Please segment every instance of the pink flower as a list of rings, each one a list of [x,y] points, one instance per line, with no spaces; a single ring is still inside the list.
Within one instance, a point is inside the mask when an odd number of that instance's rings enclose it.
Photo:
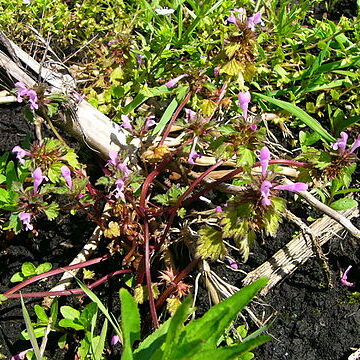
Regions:
[[[188,74],[183,74],[181,75],[180,75],[173,79],[165,83],[165,86],[169,88],[170,88],[174,87],[177,83],[179,81],[183,78],[188,76]]]
[[[256,131],[258,127],[257,126],[256,124],[253,124],[250,126],[251,130]]]
[[[194,165],[195,165],[195,161],[196,159],[201,157],[201,155],[196,152],[197,151],[192,150],[189,155],[188,162],[189,164]]]
[[[111,345],[113,346],[117,344],[118,343],[120,343],[120,339],[118,335],[114,335],[111,339]]]
[[[119,40],[115,39],[108,41],[107,45],[110,46],[115,44],[119,42]]]
[[[262,197],[261,202],[263,206],[267,206],[271,204],[271,202],[269,198],[270,196],[270,190],[272,186],[272,184],[270,181],[266,180],[265,179],[262,183],[260,188],[261,194]]]
[[[30,109],[33,110],[38,109],[38,99],[37,94],[34,90],[27,88],[25,84],[22,82],[16,82],[15,85],[18,89],[17,94],[17,100],[18,102],[22,102],[25,96],[29,99],[30,105]]]
[[[145,57],[143,55],[139,54],[135,54],[138,65],[140,65],[140,66],[144,64],[144,59]]]
[[[223,210],[221,206],[217,206],[216,205],[215,210],[217,213],[223,212]]]
[[[360,148],[360,134],[354,142],[349,150],[346,150],[347,145],[348,135],[346,132],[341,132],[340,135],[341,137],[338,139],[336,141],[332,146],[333,149],[335,150],[339,150],[339,151],[341,155],[350,154],[354,152],[359,146]]]
[[[278,185],[274,186],[274,189],[281,190],[286,190],[291,192],[306,191],[308,190],[308,185],[304,183],[300,182],[295,183],[286,185]]]
[[[24,164],[25,162],[25,160],[23,159],[25,156],[29,156],[33,155],[29,152],[23,149],[19,146],[15,146],[12,150],[13,153],[16,153],[16,156],[20,164]]]
[[[34,182],[34,193],[36,194],[38,191],[39,186],[40,186],[43,181],[43,180],[47,180],[47,177],[42,175],[42,172],[40,166],[33,171],[32,175]]]
[[[124,162],[120,163],[118,155],[118,152],[117,152],[113,150],[109,150],[109,155],[110,161],[109,159],[106,166],[111,165],[122,171],[124,173],[124,177],[128,177],[131,172],[131,171]]]
[[[353,287],[356,285],[353,283],[348,281],[347,278],[348,272],[351,270],[352,266],[350,265],[345,271],[342,276],[340,280],[341,285],[346,286]]]
[[[154,122],[155,116],[153,115],[149,115],[151,116],[148,116],[145,123],[144,130],[147,131],[149,130],[149,128],[157,124],[156,123],[155,120]]]
[[[349,153],[353,153],[359,146],[360,148],[360,134],[357,139],[354,142],[349,151]]]
[[[125,184],[123,180],[121,179],[117,179],[115,183],[116,187],[114,191],[114,195],[117,199],[120,198],[124,200],[124,194],[123,192]]]
[[[238,265],[235,260],[228,256],[225,256],[225,259],[228,263],[230,267],[234,269],[238,269],[239,268]]]
[[[61,167],[61,173],[65,180],[69,188],[72,189],[72,183],[71,172],[69,168],[65,165]]]
[[[190,109],[186,108],[185,111],[186,116],[186,120],[189,122],[193,122],[195,120],[197,113],[194,111]]]
[[[346,132],[341,132],[340,134],[341,138],[337,139],[337,141],[333,144],[332,148],[335,150],[339,150],[340,154],[343,154],[347,151],[345,150],[347,145],[348,135]]]
[[[251,100],[251,95],[249,91],[245,91],[247,92],[240,92],[238,95],[238,97],[239,105],[243,112],[243,116],[245,120],[247,120],[248,106]]]
[[[236,8],[231,10],[230,9],[231,15],[226,20],[227,22],[237,24],[238,20],[241,24],[242,23],[245,21],[246,17],[246,10],[243,8]]]
[[[278,190],[285,190],[293,192],[301,191],[305,191],[308,189],[308,185],[304,183],[300,182],[295,183],[286,185],[278,185],[266,179],[268,175],[267,171],[270,159],[270,153],[269,149],[265,146],[260,150],[260,154],[259,158],[262,169],[262,181],[260,186],[261,200],[261,205],[266,206],[271,205],[270,194],[271,189]]]
[[[26,232],[27,231],[29,231],[33,230],[33,225],[31,223],[31,218],[33,214],[32,213],[22,212],[18,215],[20,220],[25,227]]]
[[[262,168],[262,177],[265,178],[266,178],[267,174],[267,170],[270,159],[270,153],[269,149],[265,146],[260,151],[260,158],[259,156],[261,166]]]
[[[215,67],[214,70],[214,76],[217,77],[220,75],[220,67],[218,66],[219,67]]]
[[[264,24],[261,18],[262,17],[262,13],[261,12],[257,12],[252,16],[247,19],[247,26],[253,31],[255,31],[255,25],[259,24],[264,25]]]
[[[132,130],[132,126],[130,122],[130,119],[128,115],[121,115],[122,124],[120,125],[124,128],[130,130]]]

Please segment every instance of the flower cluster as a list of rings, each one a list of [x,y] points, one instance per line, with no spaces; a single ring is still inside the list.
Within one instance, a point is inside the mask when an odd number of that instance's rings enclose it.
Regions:
[[[267,206],[271,205],[271,200],[270,198],[272,189],[277,190],[285,190],[293,192],[302,191],[306,191],[308,188],[307,184],[300,182],[295,183],[287,185],[278,185],[272,182],[268,178],[268,167],[270,159],[270,152],[267,147],[263,147],[260,152],[259,158],[262,170],[261,177],[262,182],[260,186],[261,198],[261,203],[263,206]]]
[[[338,150],[341,155],[345,155],[352,154],[359,146],[360,148],[360,134],[349,149],[346,149],[347,145],[348,135],[346,132],[341,132],[340,135],[341,136],[332,146],[333,150]]]
[[[233,23],[238,26],[246,23],[246,25],[251,31],[255,31],[255,25],[259,24],[264,25],[264,24],[261,17],[262,17],[262,13],[258,12],[247,18],[246,17],[246,10],[243,8],[236,8],[230,11],[231,15],[227,18],[227,22],[232,23]]]
[[[32,89],[27,88],[25,84],[22,82],[16,82],[15,85],[17,89],[17,101],[21,103],[24,99],[25,96],[29,101],[30,105],[30,109],[33,111],[37,109],[38,109],[38,99],[36,91]]]
[[[131,171],[124,162],[120,162],[119,159],[118,152],[114,151],[115,150],[110,150],[109,153],[109,159],[106,166],[110,166],[122,172],[122,176],[121,176],[117,179],[115,183],[116,187],[112,194],[114,195],[116,199],[120,198],[123,200],[125,199],[123,191],[125,186],[125,182],[124,180],[130,175]]]

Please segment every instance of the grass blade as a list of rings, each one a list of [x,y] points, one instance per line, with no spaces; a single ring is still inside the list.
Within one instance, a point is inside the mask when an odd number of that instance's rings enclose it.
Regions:
[[[314,131],[319,134],[322,139],[330,143],[334,143],[336,140],[332,135],[327,132],[317,120],[313,118],[300,108],[299,107],[288,102],[276,99],[257,93],[253,93],[253,95],[269,102],[275,105],[292,114],[300,120]]]
[[[24,319],[26,326],[27,331],[29,335],[29,339],[33,348],[34,353],[37,360],[42,360],[42,355],[41,357],[40,349],[38,345],[31,320],[28,312],[24,303],[23,297],[21,295],[21,305]]]
[[[171,102],[166,109],[159,122],[153,130],[152,135],[156,135],[161,133],[164,129],[171,118],[178,105],[178,103],[176,99],[174,98]]]

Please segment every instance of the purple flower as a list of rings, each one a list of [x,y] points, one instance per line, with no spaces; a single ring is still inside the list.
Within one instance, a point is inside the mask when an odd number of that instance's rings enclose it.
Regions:
[[[80,93],[73,89],[71,91],[73,94],[76,100],[77,104],[79,104],[84,100],[84,96],[80,94]]]
[[[31,221],[32,213],[22,212],[18,215],[20,220],[25,227],[26,232],[27,231],[29,231],[33,230],[33,224],[32,226]]]
[[[216,205],[215,210],[217,213],[223,212],[223,210],[221,206],[217,206]]]
[[[69,168],[65,165],[61,167],[61,173],[65,180],[69,188],[72,189],[72,183],[71,172]]]
[[[30,109],[33,110],[38,109],[38,99],[37,94],[34,90],[27,88],[25,84],[22,82],[16,82],[15,85],[18,89],[17,94],[17,100],[18,102],[22,102],[25,96],[29,99],[30,105]]]
[[[345,271],[342,276],[340,280],[341,285],[346,286],[353,287],[356,285],[353,283],[348,281],[347,278],[348,272],[351,270],[352,266],[350,265]]]
[[[110,46],[114,44],[118,43],[119,40],[115,39],[108,41],[107,45]]]
[[[16,156],[20,164],[24,164],[25,162],[25,160],[23,159],[25,156],[29,156],[33,155],[29,152],[23,149],[19,146],[15,146],[12,150],[13,153],[16,153]]]
[[[121,115],[122,124],[120,125],[124,128],[130,130],[132,130],[132,126],[130,122],[130,119],[128,115]]]
[[[354,142],[349,151],[349,153],[353,153],[359,146],[360,148],[360,134],[357,139]]]
[[[262,181],[260,186],[261,200],[261,205],[266,206],[271,205],[270,194],[270,189],[279,190],[285,190],[293,192],[301,191],[305,191],[308,189],[308,185],[304,183],[300,182],[295,183],[286,185],[278,185],[266,179],[268,175],[267,171],[270,159],[270,153],[269,149],[265,146],[260,150],[260,154],[259,158],[262,169]]]
[[[238,97],[239,105],[243,112],[243,116],[246,121],[247,119],[248,107],[249,103],[251,100],[251,95],[249,91],[245,91],[247,92],[240,92],[238,95]]]
[[[186,107],[185,112],[186,116],[186,120],[189,122],[193,122],[195,120],[197,113],[194,111],[190,109],[187,109]]]
[[[341,138],[337,139],[336,143],[333,144],[332,148],[335,150],[339,150],[340,154],[343,154],[347,151],[345,150],[347,145],[348,135],[346,132],[341,132],[340,134]]]
[[[228,263],[230,267],[234,269],[238,269],[239,268],[238,265],[235,260],[228,256],[225,256],[225,259]]]
[[[218,66],[214,68],[214,76],[217,77],[220,75],[220,67]]]
[[[248,27],[253,31],[255,31],[255,25],[259,24],[264,25],[264,24],[261,18],[262,17],[262,13],[260,12],[258,12],[256,13],[247,19],[247,27]]]
[[[253,124],[250,126],[251,130],[256,131],[258,127],[257,126],[256,124]]]
[[[33,171],[32,175],[34,182],[34,193],[36,194],[38,191],[39,186],[40,186],[43,181],[43,180],[47,180],[47,177],[42,175],[42,172],[40,166]]]
[[[267,174],[267,170],[270,159],[270,153],[269,149],[265,146],[260,151],[260,158],[259,156],[261,166],[262,168],[262,177],[265,178],[266,178]]]
[[[124,173],[124,177],[128,177],[131,172],[131,171],[124,162],[120,163],[118,155],[118,152],[117,152],[113,150],[109,150],[109,155],[110,161],[109,159],[106,166],[111,165],[122,171]]]
[[[263,206],[267,206],[271,204],[271,202],[269,198],[270,196],[270,190],[273,184],[269,181],[268,180],[264,180],[261,184],[260,191],[261,191],[261,195],[262,197],[261,202]]]
[[[231,10],[230,9],[231,15],[226,20],[227,22],[237,24],[238,20],[240,22],[244,22],[245,20],[246,14],[246,10],[243,8],[236,8]]]
[[[360,134],[354,142],[349,150],[346,150],[347,145],[348,135],[346,132],[341,132],[340,135],[341,137],[338,139],[336,141],[332,146],[333,149],[335,150],[339,150],[340,154],[343,155],[350,154],[354,152],[359,146],[360,148]]]
[[[144,59],[145,57],[143,55],[139,54],[135,54],[138,65],[143,65],[144,63]]]
[[[174,9],[170,9],[167,7],[163,7],[165,8],[156,8],[155,11],[158,15],[168,15],[174,13],[175,11]]]
[[[165,85],[167,88],[171,88],[175,86],[179,80],[180,81],[183,78],[188,76],[188,74],[183,74],[181,75],[180,75],[173,79],[165,83]]]
[[[124,200],[124,194],[123,192],[125,184],[123,180],[120,178],[118,179],[117,179],[115,183],[116,187],[113,193],[114,193],[114,195],[117,199],[120,198]]]
[[[188,163],[192,165],[195,165],[195,161],[193,160],[197,160],[196,159],[201,157],[202,156],[195,151],[196,150],[191,150],[188,158]]]
[[[278,185],[274,186],[274,189],[281,190],[286,190],[291,192],[306,191],[307,191],[308,187],[308,185],[304,183],[300,182],[295,183],[286,185]]]
[[[155,120],[154,122],[155,116],[153,115],[151,115],[147,117],[144,128],[145,131],[148,131],[149,128],[157,124],[156,123]]]
[[[120,343],[120,339],[118,335],[114,335],[111,339],[111,345],[113,346],[117,344],[118,343]]]

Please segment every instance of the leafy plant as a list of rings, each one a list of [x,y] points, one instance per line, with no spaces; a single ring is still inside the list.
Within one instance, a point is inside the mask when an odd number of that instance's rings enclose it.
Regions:
[[[11,277],[10,281],[13,282],[20,282],[33,276],[44,273],[50,270],[51,270],[52,266],[49,262],[43,263],[36,267],[35,265],[30,262],[26,262],[22,264],[21,271],[16,273]]]

